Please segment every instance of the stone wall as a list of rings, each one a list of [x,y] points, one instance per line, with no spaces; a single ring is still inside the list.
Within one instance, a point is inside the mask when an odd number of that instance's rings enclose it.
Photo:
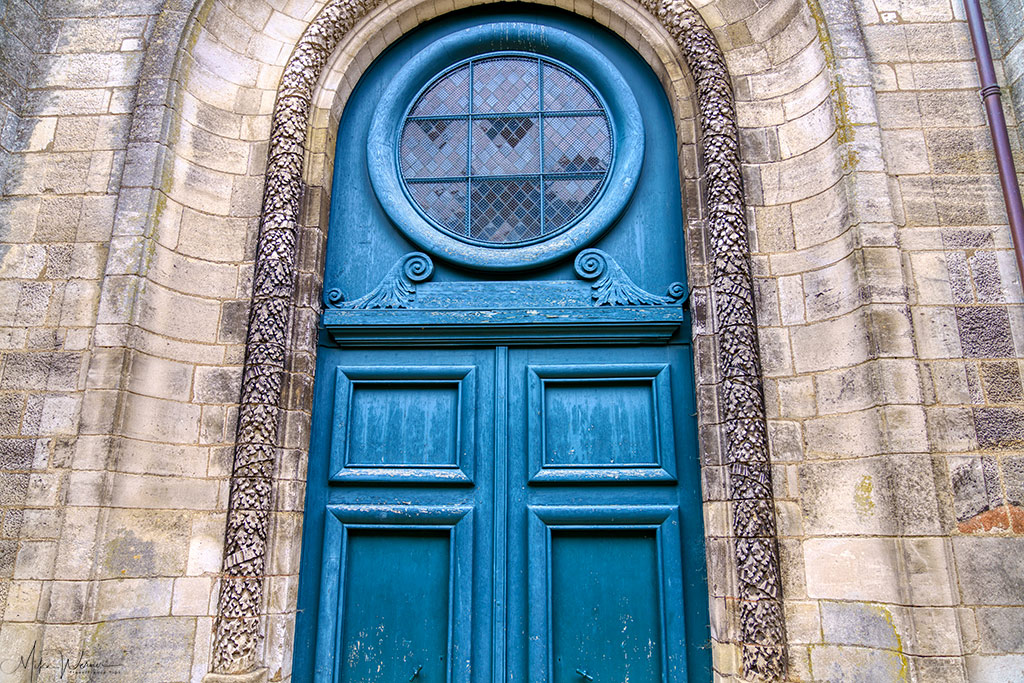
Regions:
[[[1020,0],[990,0],[993,20],[987,22],[989,33],[998,43],[1005,72],[1004,84],[1009,87],[1004,96],[1012,105],[1018,124],[1018,129],[1024,135],[1024,130],[1021,126],[1024,121],[1024,2]]]
[[[960,0],[704,0],[694,3],[724,51],[736,94],[758,303],[792,680],[1009,681],[1023,667],[1024,549],[1024,419],[1020,361],[1024,356],[1024,299],[1015,267]],[[323,6],[322,0],[9,0],[0,10],[0,363],[0,654],[60,650],[111,665],[100,680],[200,681],[209,668],[244,337],[272,107],[284,67],[301,35]],[[289,678],[316,322],[335,128],[347,94],[371,59],[416,24],[469,3],[405,0],[378,6],[341,42],[317,88],[304,170],[307,185],[282,439],[270,530],[263,660],[278,681]],[[698,309],[697,369],[716,675],[722,680],[741,680],[727,467],[722,451],[715,323],[707,306]],[[678,112],[692,283],[707,287],[706,256],[692,83],[665,30],[636,4],[558,2],[626,36],[662,78]],[[1019,0],[994,0],[1009,83],[1017,83],[1020,40]]]
[[[0,380],[0,505],[0,607],[6,633],[38,633],[37,623],[76,621],[82,607],[76,596],[51,583],[61,526],[70,522],[63,507],[72,489],[67,470],[81,427],[82,401],[90,363],[98,300],[119,191],[126,142],[146,36],[157,8],[155,1],[121,2],[117,7],[96,3],[11,1],[0,7],[0,117],[4,121],[0,139],[0,239],[0,350],[3,365]],[[78,565],[74,573],[90,571],[91,558],[60,558]],[[81,521],[87,534],[95,532],[98,509]]]

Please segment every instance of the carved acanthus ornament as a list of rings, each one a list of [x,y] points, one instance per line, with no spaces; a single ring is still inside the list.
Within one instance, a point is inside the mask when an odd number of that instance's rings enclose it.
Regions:
[[[413,302],[416,292],[416,283],[422,282],[430,278],[434,268],[432,260],[423,252],[413,252],[403,256],[391,269],[378,286],[366,295],[350,302],[346,302],[340,290],[336,289],[330,290],[325,298],[327,307],[350,309],[380,309],[407,308]]]
[[[647,305],[666,305],[678,303],[685,298],[687,293],[683,283],[675,282],[670,285],[666,296],[653,295],[636,285],[610,255],[598,249],[591,248],[580,252],[575,260],[575,271],[580,278],[593,281],[591,294],[596,306]]]

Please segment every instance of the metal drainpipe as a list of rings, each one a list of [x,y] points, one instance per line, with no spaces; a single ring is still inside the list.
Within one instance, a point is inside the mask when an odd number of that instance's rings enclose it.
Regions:
[[[981,90],[995,150],[1001,185],[1009,221],[1020,278],[1024,286],[1024,208],[1019,187],[1005,119],[1001,104],[1001,90],[997,83],[991,53],[979,0],[964,0],[965,7],[981,84]]]

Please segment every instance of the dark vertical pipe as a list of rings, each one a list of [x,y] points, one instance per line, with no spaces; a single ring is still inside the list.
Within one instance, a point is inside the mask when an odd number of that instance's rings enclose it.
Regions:
[[[1020,277],[1024,285],[1024,209],[1011,150],[1007,127],[1001,104],[1001,90],[997,83],[993,62],[979,0],[964,0],[965,7],[980,79],[982,96],[994,144],[996,159]]]

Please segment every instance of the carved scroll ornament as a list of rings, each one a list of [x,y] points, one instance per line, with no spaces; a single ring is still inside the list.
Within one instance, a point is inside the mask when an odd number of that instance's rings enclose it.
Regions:
[[[728,494],[734,506],[733,531],[739,593],[743,673],[747,679],[778,680],[784,676],[785,660],[783,621],[767,439],[743,193],[732,91],[721,50],[699,14],[685,0],[641,0],[642,6],[655,16],[679,45],[696,83],[712,265],[712,297],[719,338],[719,361],[729,476]],[[381,0],[329,0],[301,38],[284,71],[274,111],[258,243],[229,504],[223,570],[212,658],[213,671],[221,674],[246,673],[260,667],[260,632],[267,538],[288,325],[293,298],[303,155],[314,88],[329,56],[349,29]]]
[[[597,306],[646,305],[658,305],[677,304],[686,297],[685,285],[677,281],[670,285],[666,296],[654,295],[637,286],[612,257],[600,250],[591,248],[583,251],[575,258],[575,269],[579,277],[586,280],[592,280],[592,298]]]

